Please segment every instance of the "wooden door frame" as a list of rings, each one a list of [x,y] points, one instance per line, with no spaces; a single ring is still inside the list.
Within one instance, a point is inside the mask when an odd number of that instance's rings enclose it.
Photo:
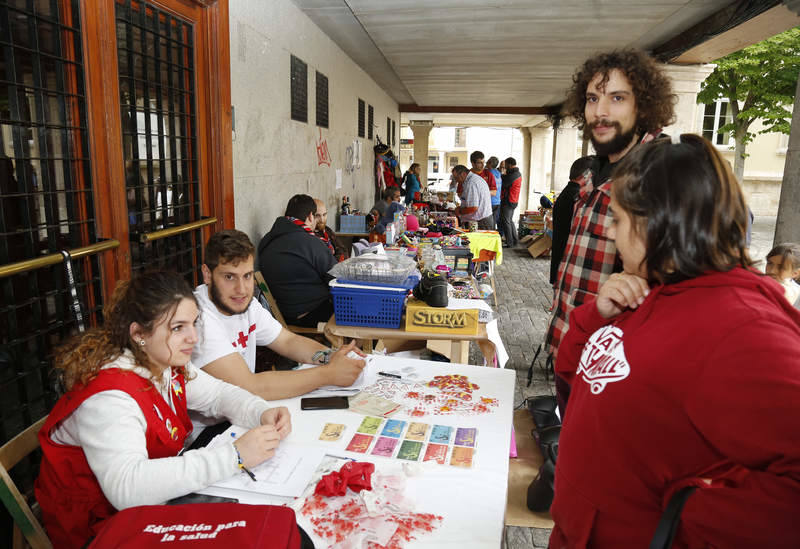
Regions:
[[[81,0],[81,17],[89,145],[98,238],[116,238],[121,242],[118,249],[101,257],[104,298],[109,298],[119,279],[130,278],[131,271],[128,216],[126,200],[120,105],[119,79],[107,75],[118,75],[115,0]],[[197,130],[197,161],[201,198],[201,215],[218,217],[217,223],[203,232],[204,240],[215,230],[234,227],[234,207],[233,190],[229,15],[228,0],[205,1],[201,0],[146,0],[152,4],[181,16],[183,11],[200,11],[195,31],[195,75],[202,73],[209,75],[204,81],[196,80],[197,102],[197,117],[206,116],[207,126],[200,125]]]

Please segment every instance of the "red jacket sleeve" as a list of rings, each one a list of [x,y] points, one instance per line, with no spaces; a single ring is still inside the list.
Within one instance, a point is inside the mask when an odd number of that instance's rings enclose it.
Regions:
[[[703,540],[716,547],[747,547],[800,548],[800,522],[797,517],[800,504],[800,347],[796,331],[775,321],[762,321],[743,326],[733,331],[717,346],[721,349],[696,380],[687,380],[687,413],[699,432],[721,455],[721,464],[698,479],[689,479],[682,483],[700,486],[688,499],[681,518],[682,527],[676,541]],[[709,486],[700,478],[709,478],[712,482]]]
[[[519,203],[519,198],[521,186],[521,176],[514,180],[509,191],[509,202],[515,204]]]

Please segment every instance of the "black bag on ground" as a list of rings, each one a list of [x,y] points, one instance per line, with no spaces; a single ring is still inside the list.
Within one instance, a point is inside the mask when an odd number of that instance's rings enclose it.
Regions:
[[[533,418],[534,423],[539,430],[562,424],[556,413],[557,407],[557,402],[555,397],[549,395],[536,397],[528,400],[528,408]]]

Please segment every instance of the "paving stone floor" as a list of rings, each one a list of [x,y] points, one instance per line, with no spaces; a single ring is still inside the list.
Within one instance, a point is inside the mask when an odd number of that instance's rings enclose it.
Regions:
[[[527,371],[539,344],[543,341],[553,292],[549,283],[549,258],[533,259],[524,247],[514,249],[505,249],[503,263],[495,269],[498,304],[499,328],[510,357],[506,367],[517,370],[517,382],[515,392],[515,406],[519,406],[526,397],[548,394],[554,394],[554,382],[545,378],[543,369],[544,361],[543,353],[538,357],[531,386],[527,387]],[[526,528],[507,526],[502,549],[547,549],[550,529]],[[756,217],[754,224],[750,255],[762,269],[765,255],[771,249],[775,230],[775,217]],[[470,359],[471,364],[479,364],[480,354],[477,347],[473,344]],[[487,300],[494,306],[493,298]]]

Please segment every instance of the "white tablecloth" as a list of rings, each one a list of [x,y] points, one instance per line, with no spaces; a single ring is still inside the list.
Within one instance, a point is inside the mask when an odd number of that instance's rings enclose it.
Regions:
[[[416,501],[415,511],[434,513],[445,517],[440,527],[409,544],[408,548],[483,547],[495,549],[501,546],[507,493],[508,460],[512,421],[515,371],[511,370],[398,358],[373,356],[369,369],[368,384],[373,382],[378,371],[399,371],[412,366],[419,381],[432,379],[436,375],[463,374],[480,387],[476,394],[499,399],[499,406],[484,414],[467,416],[439,415],[411,418],[403,414],[396,414],[391,418],[462,427],[478,428],[476,449],[471,469],[419,462],[420,475],[408,478],[407,494]],[[300,411],[300,397],[273,403],[287,406],[292,414],[293,430],[289,438],[294,441],[324,445],[331,455],[344,456],[375,463],[377,472],[389,472],[401,469],[403,460],[353,453],[345,450],[364,416],[345,410]],[[287,503],[287,498],[209,488],[202,493],[238,498],[242,503]],[[340,440],[333,442],[318,441],[323,425],[328,422],[345,424],[347,428]],[[313,535],[313,529],[299,514],[298,522],[311,535],[317,547],[328,547]]]

